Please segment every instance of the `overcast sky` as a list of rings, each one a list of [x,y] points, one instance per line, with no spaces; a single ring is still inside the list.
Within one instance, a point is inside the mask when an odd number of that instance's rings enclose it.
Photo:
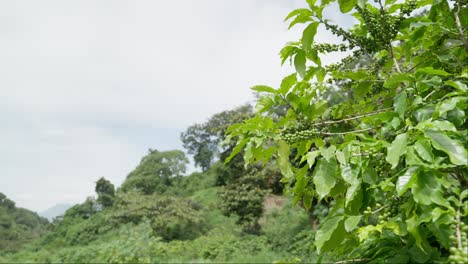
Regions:
[[[300,38],[300,28],[289,32],[282,19],[293,9],[307,5],[301,0],[196,0],[163,1],[157,0],[0,0],[0,190],[16,202],[18,206],[40,211],[59,203],[77,203],[94,194],[94,184],[102,175],[119,186],[149,148],[162,150],[182,149],[179,134],[192,124],[203,122],[213,114],[254,100],[249,87],[258,84],[277,86],[282,78],[292,70],[288,66],[281,67],[278,52],[286,42]],[[336,20],[334,10],[329,10],[329,17]],[[330,36],[322,34],[319,38],[330,41]]]

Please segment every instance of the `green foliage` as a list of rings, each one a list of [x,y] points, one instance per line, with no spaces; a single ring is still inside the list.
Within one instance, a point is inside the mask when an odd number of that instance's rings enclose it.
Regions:
[[[166,151],[150,150],[148,155],[144,157],[134,171],[129,174],[119,190],[126,192],[133,190],[139,191],[145,194],[162,193],[166,191],[167,187],[171,185],[174,178],[180,177],[185,171],[188,160],[183,152],[178,150]]]
[[[126,223],[132,223],[136,224],[148,219],[155,235],[162,237],[165,241],[176,240],[192,239],[198,236],[204,232],[206,228],[204,219],[201,216],[201,206],[193,201],[174,197],[152,195],[154,196],[146,196],[135,193],[125,193],[117,199],[114,211],[109,213],[111,222],[115,224]]]
[[[350,13],[359,22],[348,31],[323,17],[322,11],[333,1],[307,1],[309,7],[292,11],[285,20],[291,20],[290,25],[306,24],[300,41],[289,43],[280,53],[283,62],[289,59],[297,71],[285,78],[278,89],[262,86],[253,87],[265,94],[258,99],[256,116],[230,128],[228,137],[237,142],[228,161],[243,150],[246,163],[255,164],[276,159],[289,192],[307,208],[316,200],[329,202],[330,209],[315,236],[315,247],[321,255],[325,252],[333,259],[363,259],[370,262],[403,262],[466,261],[466,236],[462,236],[462,230],[468,220],[467,199],[461,192],[468,185],[466,112],[468,104],[466,70],[468,43],[463,32],[468,23],[460,18],[467,12],[467,4],[460,0],[450,4],[446,1],[408,0],[402,3],[360,0],[356,1],[337,1],[342,13]],[[326,30],[344,40],[340,45],[315,42],[317,25],[323,25]],[[338,51],[348,51],[351,55],[336,64],[323,65],[318,54],[332,53]],[[289,108],[282,116],[272,115],[272,110],[280,107]]]
[[[218,144],[225,139],[225,130],[231,125],[241,121],[252,115],[252,110],[250,105],[245,105],[232,110],[226,111],[213,115],[207,122],[200,124],[196,124],[189,127],[186,131],[181,134],[181,138],[184,148],[187,149],[188,153],[194,156],[195,165],[201,167],[202,171],[208,171],[220,150]]]
[[[239,217],[237,223],[242,225],[244,232],[252,234],[258,234],[260,231],[260,226],[258,222],[263,213],[263,207],[264,197],[266,193],[264,179],[258,175],[246,175],[224,187],[221,196],[223,202],[222,204],[223,212],[227,215],[235,214]]]
[[[11,252],[20,250],[24,245],[41,236],[49,229],[49,223],[46,219],[39,216],[35,213],[23,208],[17,208],[14,202],[6,197],[3,193],[0,193],[0,251]]]
[[[109,207],[113,205],[115,194],[115,188],[113,184],[109,181],[102,177],[96,183],[96,185],[95,190],[98,196],[97,201],[100,204],[105,208],[105,207]]]

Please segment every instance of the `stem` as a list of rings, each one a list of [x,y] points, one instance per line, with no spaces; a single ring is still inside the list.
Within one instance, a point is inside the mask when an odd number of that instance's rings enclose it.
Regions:
[[[389,207],[389,205],[384,205],[386,206],[383,206],[376,210],[372,212],[372,214],[376,213],[384,209],[385,208]]]
[[[386,108],[384,109],[379,110],[372,112],[370,112],[365,114],[354,116],[349,117],[338,120],[335,120],[325,121],[317,123],[313,123],[312,126],[317,126],[333,124],[341,123],[362,118],[376,115],[380,113],[385,112],[393,108]]]
[[[459,14],[461,10],[460,11],[461,4],[461,0],[458,0],[457,5],[457,10],[454,14],[455,18],[455,21],[457,28],[458,29],[460,38],[464,45],[465,51],[468,51],[468,43],[465,38],[464,35],[464,31],[460,21]]]
[[[427,95],[423,98],[423,102],[424,101],[430,97],[434,92],[435,94],[435,90],[432,91]]]
[[[399,66],[398,62],[395,57],[394,55],[393,48],[391,44],[392,43],[389,43],[390,49],[389,47],[390,54],[395,65],[395,67],[398,73],[402,73],[402,72]]]
[[[460,209],[458,208],[456,215],[456,232],[457,244],[459,249],[462,249],[462,243],[460,227],[460,221],[461,223],[460,214]]]
[[[327,135],[344,135],[352,133],[356,133],[368,131],[373,129],[375,128],[368,128],[364,129],[356,130],[344,132],[318,132],[318,134]]]
[[[288,105],[290,109],[292,109],[295,114],[299,117],[301,117],[299,113],[294,108],[286,99],[283,95],[280,95],[280,98]]]
[[[343,264],[350,263],[365,262],[370,260],[372,259],[366,258],[362,258],[360,259],[355,259],[345,260],[334,262],[336,264]]]

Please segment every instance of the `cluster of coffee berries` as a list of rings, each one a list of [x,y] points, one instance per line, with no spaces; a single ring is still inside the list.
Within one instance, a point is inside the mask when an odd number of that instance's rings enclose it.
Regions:
[[[319,51],[317,52],[326,53],[335,52],[339,51],[344,52],[348,50],[348,46],[344,44],[337,44],[319,43],[321,44],[316,44],[312,45],[312,49]]]
[[[468,240],[467,236],[468,230],[468,226],[462,221],[460,221],[459,226],[460,230],[459,235],[460,235],[461,245],[459,245],[458,237],[455,235],[451,235],[450,238],[451,241],[454,246],[450,247],[450,255],[448,259],[450,263],[468,263]],[[456,227],[454,224],[451,228],[453,231]]]
[[[283,131],[280,133],[280,137],[289,144],[292,144],[301,141],[308,140],[312,139],[316,137],[320,134],[320,131],[316,129],[308,129],[310,130],[305,130],[287,131]]]
[[[367,206],[363,213],[366,215],[371,215],[373,212],[371,207],[369,206]]]
[[[382,9],[378,12],[370,10],[365,6],[362,8],[356,5],[356,9],[360,14],[364,21],[366,26],[376,45],[380,48],[388,48],[392,39],[395,37],[398,32],[401,21],[400,17],[394,16],[387,13]]]
[[[353,62],[356,58],[353,54],[342,59],[339,63],[335,63],[328,65],[324,67],[326,71],[335,71],[343,68],[347,65]]]
[[[417,7],[417,5],[416,0],[408,0],[410,1],[406,1],[400,9],[401,14],[400,15],[401,17],[405,16],[409,16],[413,10],[414,11]]]
[[[389,175],[391,171],[391,167],[389,163],[385,160],[384,156],[374,156],[376,157],[372,159],[374,167],[378,176],[378,177],[385,178]]]
[[[331,24],[326,21],[323,21],[323,22],[325,26],[326,30],[328,30],[333,34],[337,36],[342,38],[343,41],[345,41],[349,42],[348,49],[352,49],[357,46],[361,47],[361,48],[365,46],[366,43],[370,44],[365,37],[357,36],[356,35],[351,33],[336,25]],[[373,50],[366,49],[369,51],[367,52],[372,52]]]
[[[381,214],[378,216],[379,224],[383,224],[386,220],[387,222],[389,218],[397,215],[401,204],[402,204],[402,200],[398,197],[394,197],[390,199],[387,206],[383,209]]]

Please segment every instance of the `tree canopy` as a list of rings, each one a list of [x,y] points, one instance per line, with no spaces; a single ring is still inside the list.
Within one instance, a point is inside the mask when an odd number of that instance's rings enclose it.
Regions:
[[[155,192],[163,193],[171,183],[171,178],[182,176],[185,173],[188,160],[183,152],[178,150],[164,151],[153,150],[149,149],[149,154],[143,157],[139,165],[127,177],[121,188],[122,191],[128,191],[134,189],[138,190],[146,194],[151,194]]]
[[[181,139],[183,143],[183,147],[187,150],[189,154],[193,155],[195,165],[201,167],[202,171],[205,171],[210,168],[220,151],[219,144],[225,139],[225,130],[231,125],[240,122],[244,119],[248,118],[252,113],[252,109],[250,105],[245,105],[234,109],[221,112],[214,115],[206,122],[202,124],[195,124],[189,127],[186,131],[181,134]]]

